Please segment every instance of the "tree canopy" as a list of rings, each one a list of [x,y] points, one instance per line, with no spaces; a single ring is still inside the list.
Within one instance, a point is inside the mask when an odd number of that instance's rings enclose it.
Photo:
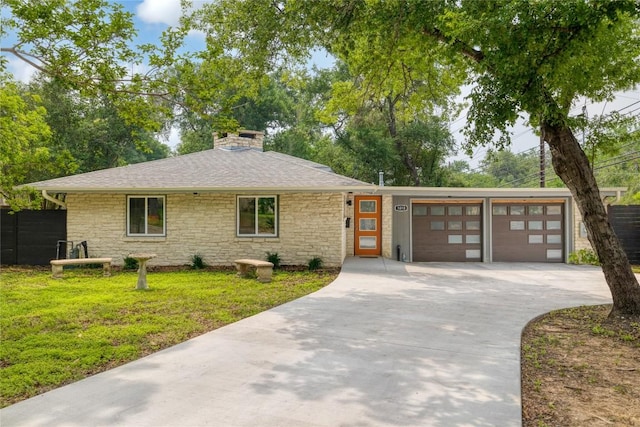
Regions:
[[[28,207],[33,206],[29,195],[21,195],[13,188],[17,185],[25,182],[33,171],[52,168],[52,156],[47,144],[51,136],[51,132],[46,122],[46,110],[40,105],[38,96],[23,97],[17,84],[13,82],[2,82],[0,90],[0,187],[3,191],[4,198],[12,201],[15,208]]]
[[[397,94],[407,97],[408,111],[432,110],[445,103],[462,81],[473,84],[466,134],[470,145],[492,144],[502,148],[509,143],[508,128],[523,114],[540,131],[542,139],[549,145],[554,170],[573,194],[584,220],[588,236],[601,261],[614,301],[612,315],[640,315],[640,286],[610,225],[587,157],[572,131],[569,115],[570,107],[581,97],[597,101],[612,98],[615,91],[629,88],[640,82],[640,8],[635,0],[606,1],[577,0],[568,2],[505,0],[421,1],[315,1],[221,0],[203,7],[192,19],[207,35],[209,49],[235,50],[254,66],[266,69],[274,63],[308,57],[312,48],[323,48],[347,64],[358,85],[349,88],[349,93],[356,93],[359,104]]]

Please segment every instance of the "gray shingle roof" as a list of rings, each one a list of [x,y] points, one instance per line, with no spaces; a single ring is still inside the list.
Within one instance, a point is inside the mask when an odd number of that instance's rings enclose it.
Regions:
[[[212,149],[196,153],[59,178],[28,184],[36,188],[53,192],[106,192],[181,191],[347,191],[374,189],[373,185],[334,173],[326,166],[277,152],[266,152],[250,149]]]

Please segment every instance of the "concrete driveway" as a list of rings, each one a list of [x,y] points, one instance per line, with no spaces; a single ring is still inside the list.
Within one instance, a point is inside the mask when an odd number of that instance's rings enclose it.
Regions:
[[[316,293],[204,335],[142,359],[0,410],[1,426],[298,426],[517,426],[521,425],[519,355],[521,330],[531,318],[555,308],[610,302],[610,294],[599,268],[552,264],[481,264],[447,263],[407,264],[386,260],[349,258],[335,282]]]

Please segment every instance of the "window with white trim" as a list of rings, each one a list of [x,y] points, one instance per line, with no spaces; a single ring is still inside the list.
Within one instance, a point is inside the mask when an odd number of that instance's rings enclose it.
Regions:
[[[165,210],[165,196],[127,196],[127,236],[164,236],[166,233]]]
[[[254,236],[263,237],[273,237],[277,236],[278,216],[277,196],[237,196],[237,235],[244,237]]]

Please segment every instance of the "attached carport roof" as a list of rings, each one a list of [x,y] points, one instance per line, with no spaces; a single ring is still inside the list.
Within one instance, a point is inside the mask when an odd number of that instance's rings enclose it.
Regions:
[[[334,173],[327,166],[276,152],[264,152],[253,149],[212,149],[196,153],[59,178],[28,184],[29,186],[52,193],[67,193],[90,192],[108,193],[181,192],[244,192],[248,191],[309,192],[326,191],[330,192],[363,191],[370,192],[375,190],[376,186]]]

